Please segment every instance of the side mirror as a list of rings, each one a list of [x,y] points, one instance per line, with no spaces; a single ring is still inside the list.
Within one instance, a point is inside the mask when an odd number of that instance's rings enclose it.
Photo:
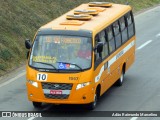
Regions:
[[[25,46],[28,50],[29,49],[32,47],[31,41],[28,39],[26,39],[25,42]]]
[[[103,50],[103,42],[98,42],[97,46],[96,47],[98,53],[101,53]]]

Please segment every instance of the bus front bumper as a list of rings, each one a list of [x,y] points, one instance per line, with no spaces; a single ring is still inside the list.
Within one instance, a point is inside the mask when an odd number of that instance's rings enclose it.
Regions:
[[[68,98],[64,99],[57,99],[49,98],[45,96],[45,92],[43,91],[47,91],[43,89],[41,83],[38,83],[38,87],[36,87],[27,82],[26,85],[27,86],[28,98],[30,101],[37,102],[51,103],[56,104],[85,104],[93,102],[94,98],[94,95],[95,91],[94,87],[91,86],[93,85],[89,85],[84,87],[77,90],[76,91],[77,84],[73,84],[73,86],[71,90],[70,91],[70,95],[69,93]]]

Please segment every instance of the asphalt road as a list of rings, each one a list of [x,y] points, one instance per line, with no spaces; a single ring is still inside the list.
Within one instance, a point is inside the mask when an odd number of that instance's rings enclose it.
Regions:
[[[152,9],[144,12],[135,16],[136,27],[137,39],[136,60],[134,64],[125,75],[125,79],[124,83],[122,87],[117,87],[113,86],[102,96],[98,104],[96,109],[93,111],[160,111],[160,63],[159,65],[160,57],[160,52],[159,54],[160,48],[160,6]],[[11,74],[0,79],[0,111],[37,111],[32,105],[32,103],[28,101],[26,93],[25,78],[25,66],[16,70]],[[105,120],[107,119],[112,120],[154,120],[160,120],[160,118],[130,117],[121,117],[115,118],[107,117],[109,118],[101,117],[84,117],[88,114],[83,114],[79,111],[78,115],[83,117],[63,117],[64,113],[55,113],[56,110],[64,109],[66,111],[70,109],[75,110],[83,109],[83,107],[72,105],[67,105],[57,106],[46,104],[42,109],[42,111],[52,111],[51,115],[52,113],[60,117],[48,118],[46,119],[67,120],[81,119],[88,120],[94,119]],[[44,120],[47,118],[9,118],[11,119],[20,120],[18,119],[31,120]],[[0,120],[10,119],[8,118],[0,118]]]

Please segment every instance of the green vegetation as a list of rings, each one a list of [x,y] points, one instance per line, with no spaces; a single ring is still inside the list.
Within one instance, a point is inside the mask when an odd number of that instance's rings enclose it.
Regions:
[[[11,70],[17,66],[23,64],[26,58],[26,50],[24,46],[24,40],[27,38],[32,39],[38,28],[43,25],[57,17],[61,15],[67,11],[81,4],[82,3],[86,3],[90,1],[114,1],[117,3],[126,3],[126,1],[129,1],[130,5],[133,6],[135,12],[140,10],[160,3],[160,0],[1,0],[0,5],[0,76],[10,70]]]

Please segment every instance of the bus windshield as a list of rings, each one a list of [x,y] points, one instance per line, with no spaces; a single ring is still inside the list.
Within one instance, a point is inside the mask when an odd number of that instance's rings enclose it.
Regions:
[[[91,67],[91,59],[92,47],[91,38],[84,37],[70,36],[50,35],[45,35],[41,36],[37,36],[35,40],[33,45],[32,50],[30,57],[29,65],[35,68],[60,70],[82,70],[87,69]]]

